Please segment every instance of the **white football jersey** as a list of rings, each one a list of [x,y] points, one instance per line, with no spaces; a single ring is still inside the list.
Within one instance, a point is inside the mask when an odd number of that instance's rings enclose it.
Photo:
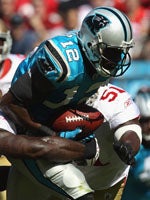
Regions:
[[[105,86],[101,86],[96,94],[93,95],[87,102],[87,104],[95,108],[100,111],[103,115],[106,121],[109,122],[110,128],[115,128],[123,123],[124,123],[132,119],[139,117],[139,110],[132,98],[125,90],[121,88],[116,86],[109,83],[109,84]]]
[[[11,54],[6,58],[8,59],[5,59],[2,65],[2,68],[0,70],[0,93],[3,95],[8,91],[14,74],[17,68],[20,63],[25,57],[24,55],[16,54]]]
[[[106,123],[105,123],[99,128],[95,132],[98,140],[100,151],[99,159],[96,161],[95,166],[81,167],[82,171],[85,175],[88,182],[91,187],[96,190],[106,189],[112,186],[128,175],[129,166],[123,163],[113,149],[113,145],[114,139],[113,133],[111,129],[116,127],[128,121],[139,117],[139,111],[136,105],[129,94],[121,88],[115,86],[111,84],[106,85],[108,86],[100,87],[98,93],[94,95],[88,100],[87,104],[91,105],[100,111],[104,115]]]

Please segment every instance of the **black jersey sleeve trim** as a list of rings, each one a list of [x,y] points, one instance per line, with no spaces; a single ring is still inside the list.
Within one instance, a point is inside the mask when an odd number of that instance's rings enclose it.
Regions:
[[[10,91],[18,102],[21,104],[25,104],[23,103],[31,101],[32,97],[32,90],[31,83],[31,79],[28,73],[27,72],[20,77],[18,79],[15,83],[13,83],[10,89]]]
[[[60,82],[64,81],[68,73],[68,68],[62,57],[61,58],[60,54],[52,44],[48,41],[47,40],[45,44],[48,49],[53,57],[55,58],[56,61],[57,59],[57,64],[58,62],[61,67],[63,71],[62,70],[62,74],[58,80],[58,82]]]

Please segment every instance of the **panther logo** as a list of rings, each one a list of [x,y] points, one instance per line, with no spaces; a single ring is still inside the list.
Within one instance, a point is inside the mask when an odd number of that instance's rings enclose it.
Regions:
[[[96,16],[90,16],[85,20],[87,21],[85,21],[88,26],[93,34],[97,32],[101,29],[106,27],[110,22],[107,18],[102,15],[98,14],[94,15]]]

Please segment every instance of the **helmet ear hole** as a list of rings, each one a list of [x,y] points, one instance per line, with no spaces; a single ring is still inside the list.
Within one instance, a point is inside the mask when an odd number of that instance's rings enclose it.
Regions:
[[[88,42],[87,45],[90,49],[92,45],[92,43],[90,42]]]

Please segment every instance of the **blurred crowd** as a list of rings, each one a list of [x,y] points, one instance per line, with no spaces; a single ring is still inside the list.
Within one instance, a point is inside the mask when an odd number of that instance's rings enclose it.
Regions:
[[[133,31],[135,42],[135,47],[132,53],[133,59],[137,60],[139,59],[150,60],[150,0],[85,0],[24,0],[0,0],[0,18],[4,20],[10,28],[13,40],[13,43],[11,53],[15,54],[19,53],[22,54],[26,54],[30,51],[42,41],[47,38],[55,36],[59,34],[63,34],[68,31],[74,29],[79,29],[80,26],[85,15],[93,8],[99,6],[113,6],[119,9],[125,13],[131,21],[133,27]]]

